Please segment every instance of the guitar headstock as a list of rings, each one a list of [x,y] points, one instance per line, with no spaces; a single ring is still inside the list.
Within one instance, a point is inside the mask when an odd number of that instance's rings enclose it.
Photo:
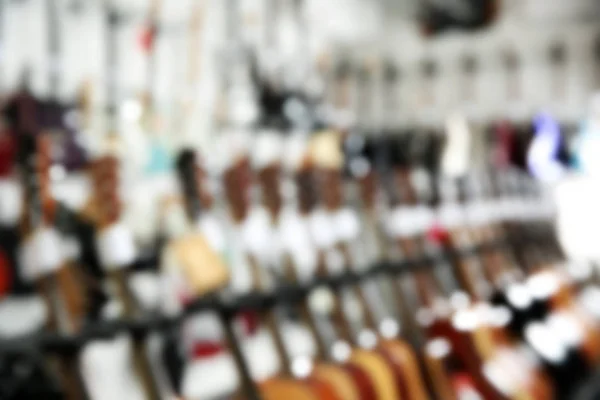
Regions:
[[[310,213],[316,206],[318,202],[318,196],[316,192],[314,178],[314,169],[312,165],[307,162],[295,173],[295,181],[298,191],[298,203],[300,212],[305,215]]]
[[[282,208],[283,202],[280,189],[281,166],[277,164],[272,164],[258,171],[257,176],[263,191],[263,200],[271,215],[277,216]]]
[[[45,135],[39,135],[36,137],[28,135],[24,135],[21,139],[19,150],[19,161],[21,166],[23,185],[25,189],[25,198],[27,205],[27,215],[26,220],[27,230],[30,231],[43,224],[48,225],[53,223],[56,213],[57,205],[52,196],[50,190],[50,176],[49,171],[52,163],[51,148],[51,139]]]
[[[311,140],[310,147],[311,158],[317,169],[316,182],[317,188],[317,192],[325,207],[330,210],[334,210],[338,208],[342,205],[343,201],[341,170],[343,163],[343,155],[340,135],[336,132],[332,131],[327,131],[316,134]]]
[[[186,211],[190,220],[194,220],[199,216],[203,209],[210,208],[213,200],[211,195],[207,192],[204,184],[205,174],[204,169],[200,166],[196,152],[189,149],[184,149],[180,154],[176,163],[176,167],[179,180],[182,190],[184,198]]]
[[[29,89],[31,81],[31,71],[28,67],[23,73],[21,77],[21,83],[18,90],[15,94],[9,101],[3,111],[5,117],[11,126],[17,133],[31,135],[39,131],[39,124],[40,104],[39,100],[35,98]]]
[[[259,135],[256,139],[255,146],[253,150],[253,161],[254,167],[257,172],[257,178],[262,191],[262,200],[272,216],[276,218],[282,207],[283,201],[281,192],[282,154],[284,146],[280,132],[267,130]]]
[[[91,176],[94,189],[94,196],[97,203],[98,221],[97,221],[101,228],[109,226],[115,223],[119,220],[121,214],[122,208],[119,191],[119,160],[114,156],[104,156],[92,162],[91,169]]]
[[[493,130],[493,141],[494,145],[493,156],[493,162],[495,167],[500,168],[507,168],[511,163],[514,155],[515,137],[516,132],[513,126],[507,121],[502,121],[495,126]]]
[[[447,177],[454,178],[463,178],[468,172],[470,166],[472,151],[473,139],[471,130],[468,122],[465,116],[459,113],[456,113],[449,116],[446,122],[446,143],[442,157],[442,171]]]
[[[295,192],[298,205],[299,212],[304,215],[308,214],[313,210],[317,203],[313,178],[314,170],[314,166],[310,156],[308,139],[303,135],[291,135],[287,140],[283,161],[286,171],[293,179],[296,188]]]
[[[345,166],[346,174],[348,175],[359,184],[360,193],[360,197],[363,204],[368,210],[372,210],[375,205],[377,193],[377,175],[375,170],[376,162],[376,145],[374,137],[367,138],[357,135],[348,135],[344,140]]]
[[[250,206],[250,191],[252,183],[252,173],[249,157],[241,157],[234,164],[225,171],[223,178],[225,189],[225,193],[230,207],[231,213],[234,219],[237,223],[244,221],[248,213]]]

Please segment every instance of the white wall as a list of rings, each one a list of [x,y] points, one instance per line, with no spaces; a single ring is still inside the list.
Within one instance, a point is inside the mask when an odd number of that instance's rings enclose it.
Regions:
[[[493,28],[474,34],[451,33],[435,39],[426,40],[418,36],[414,25],[398,15],[411,7],[393,7],[381,12],[380,3],[361,0],[307,0],[307,19],[309,23],[309,53],[313,58],[342,44],[356,54],[389,54],[399,62],[403,71],[399,115],[405,121],[436,121],[451,109],[462,108],[480,119],[506,114],[506,109],[516,116],[526,116],[541,108],[549,108],[565,119],[576,120],[583,113],[589,94],[595,86],[591,47],[600,30],[593,17],[600,6],[596,0],[504,0],[504,16]],[[163,0],[161,20],[166,26],[166,32],[159,42],[156,93],[160,103],[166,108],[184,93],[191,97],[198,96],[196,117],[210,119],[214,102],[219,91],[222,66],[218,61],[226,45],[224,34],[225,24],[224,0]],[[46,23],[43,12],[47,0],[30,0],[15,4],[5,1],[1,75],[4,89],[13,89],[24,66],[31,66],[34,73],[34,90],[41,94],[47,92],[46,73],[49,63],[45,50]],[[62,31],[64,35],[64,57],[60,62],[64,75],[60,94],[66,98],[72,97],[83,80],[88,77],[95,82],[97,101],[102,99],[105,75],[103,24],[99,1],[86,1],[82,14],[76,16],[68,13],[65,7],[73,0],[56,0],[61,7]],[[124,95],[143,90],[146,80],[144,55],[137,42],[149,0],[113,1],[121,9],[134,15],[120,30],[118,85]],[[201,45],[201,73],[199,88],[191,88],[186,84],[187,46],[186,28],[194,1],[204,4],[206,10]],[[555,39],[564,40],[568,45],[567,87],[565,99],[552,101],[550,80],[551,72],[543,53]],[[504,94],[505,77],[500,60],[500,49],[513,46],[524,60],[521,76],[523,94],[520,100],[509,104]],[[472,104],[461,103],[460,57],[467,52],[474,53],[482,65],[475,81],[476,92]],[[263,34],[260,29],[265,0],[239,0],[244,14],[242,32],[256,43],[261,43]],[[429,106],[420,102],[423,85],[417,65],[425,56],[436,60],[441,66],[435,87],[435,102]],[[294,47],[302,42],[290,35],[278,44],[291,56],[301,54]],[[588,16],[587,22],[569,22],[569,18]],[[388,33],[386,42],[379,39],[384,29]],[[209,129],[207,123],[197,122],[197,126]],[[287,4],[289,0],[277,0]]]

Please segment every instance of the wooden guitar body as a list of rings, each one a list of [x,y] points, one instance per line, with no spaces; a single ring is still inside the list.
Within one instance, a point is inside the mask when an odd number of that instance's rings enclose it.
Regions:
[[[375,383],[372,379],[371,375],[365,370],[363,366],[352,362],[343,365],[344,370],[346,370],[353,380],[358,388],[359,398],[362,400],[378,400],[377,391]]]
[[[428,375],[429,375],[433,385],[433,390],[437,399],[444,400],[455,400],[456,396],[453,391],[452,383],[449,375],[444,365],[444,360],[439,356],[435,354],[430,354],[429,352],[425,351],[424,359]]]
[[[400,340],[384,339],[379,342],[378,350],[386,359],[396,373],[396,378],[399,390],[403,399],[412,400],[428,398],[421,374],[419,365],[415,355],[410,345]]]
[[[336,394],[340,400],[360,400],[362,399],[359,385],[357,383],[350,372],[342,367],[337,365],[326,363],[318,363],[314,368],[311,377],[322,382],[326,382],[330,387],[334,389]]]
[[[362,349],[354,349],[350,358],[350,363],[359,367],[367,373],[374,386],[376,394],[378,400],[394,400],[401,399],[400,394],[397,389],[397,383],[391,367],[382,356],[375,351],[370,351]]]
[[[476,383],[468,372],[466,367],[454,348],[450,341],[443,338],[436,338],[429,341],[424,349],[424,355],[425,365],[435,393],[435,398],[443,400],[458,400],[463,392],[473,392],[482,397],[482,393],[478,389]],[[492,397],[483,397],[487,400],[495,399]]]
[[[339,373],[345,373],[341,370],[335,371],[329,368],[302,380],[298,380],[291,378],[282,378],[280,377],[272,378],[259,384],[259,390],[263,398],[267,400],[271,399],[276,400],[280,399],[299,400],[361,400],[356,391],[353,391],[353,381],[349,376],[341,378],[335,375]],[[351,385],[344,388],[345,384]],[[328,375],[334,374],[333,378]]]
[[[345,364],[319,363],[315,366],[310,377],[328,385],[330,389],[334,390],[336,397],[340,400],[378,400],[377,384],[373,379],[372,373],[365,368],[365,366],[351,361]]]
[[[312,376],[302,381],[308,384],[320,400],[344,400],[337,392],[337,388],[328,381],[315,376]]]
[[[305,382],[286,378],[273,378],[259,384],[258,386],[261,396],[265,400],[280,400],[284,399],[289,400],[321,400],[317,393],[312,389],[310,385]]]

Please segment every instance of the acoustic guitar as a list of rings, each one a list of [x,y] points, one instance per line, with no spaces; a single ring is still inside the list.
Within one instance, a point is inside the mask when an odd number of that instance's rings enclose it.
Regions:
[[[135,260],[136,252],[131,232],[120,222],[121,210],[122,209],[119,191],[119,160],[115,157],[108,155],[95,160],[91,169],[91,178],[98,209],[97,244],[102,266],[105,270],[108,278],[115,284],[118,298],[122,306],[122,313],[125,318],[135,318],[139,312],[139,306],[128,281],[127,267]],[[146,353],[144,338],[133,338],[133,364],[147,398],[153,400],[160,399],[159,390],[150,361]]]
[[[316,327],[319,313],[314,310],[309,296],[303,305],[301,312],[311,329],[319,350],[319,360],[314,367],[312,376],[327,382],[334,387],[338,395],[343,399],[374,399],[376,395],[374,387],[367,373],[359,367],[351,363],[341,362],[333,356],[332,351],[336,341],[327,344],[321,333]],[[298,191],[298,207],[303,220],[308,221],[317,203],[317,197],[314,185],[314,171],[309,163],[302,163],[294,173],[294,178]],[[332,324],[338,343],[345,340],[345,343],[350,343],[350,329],[344,316],[338,315],[338,320]],[[288,268],[287,278],[292,282],[298,282],[298,273],[292,268]],[[317,262],[324,263],[322,255]],[[312,297],[318,292],[314,291]]]
[[[409,344],[399,339],[378,335],[374,350],[384,358],[393,369],[397,388],[403,398],[420,398],[426,393],[419,370],[419,366],[416,357]],[[395,323],[389,312],[383,309],[384,299],[378,295],[375,302],[368,302],[368,294],[364,285],[356,285],[353,290],[365,315],[366,329],[372,332],[380,332],[382,325],[382,321],[378,321],[374,315],[388,314],[387,321]],[[329,192],[323,197],[327,200],[326,207],[331,213],[348,213],[340,206],[343,199],[341,175],[333,170],[330,174],[326,173],[324,177],[322,189]],[[342,238],[338,245],[344,257],[346,268],[351,271],[353,263],[351,252],[352,240]],[[403,302],[397,289],[394,293],[396,302]],[[373,200],[367,198],[365,203],[373,205]],[[361,193],[369,193],[364,188]],[[363,184],[369,185],[368,179]]]
[[[265,310],[260,312],[262,324],[266,327],[274,342],[277,355],[282,363],[283,370],[282,374],[258,383],[258,391],[263,398],[268,399],[294,398],[312,400],[320,399],[322,395],[328,399],[336,399],[335,394],[326,386],[317,380],[307,381],[295,380],[291,372],[291,357],[285,343],[277,317],[273,310]],[[249,203],[249,189],[252,182],[252,173],[248,157],[242,156],[225,172],[224,179],[225,191],[233,220],[239,226],[245,222],[248,215]],[[254,290],[260,293],[268,288],[263,278],[265,273],[256,258],[249,251],[246,255],[251,272]]]
[[[375,388],[380,398],[396,398],[401,397],[402,393],[408,393],[406,386],[407,382],[403,369],[398,368],[400,361],[406,361],[407,352],[408,348],[399,342],[391,340],[378,342],[375,333],[379,331],[378,326],[367,303],[367,297],[362,287],[357,285],[350,288],[358,303],[362,316],[366,323],[360,331],[369,335],[373,335],[376,340],[371,351],[361,347],[354,349],[350,356],[350,361],[359,364],[367,371],[371,371],[371,377],[375,383]],[[337,133],[331,131],[317,134],[312,140],[311,145],[312,159],[315,161],[318,187],[324,212],[333,215],[340,210],[343,200],[340,170],[341,164],[341,145]],[[341,260],[345,268],[349,268],[352,264],[348,242],[340,238],[335,238],[329,251],[333,250],[341,254]],[[317,272],[323,276],[328,276],[327,265],[322,265]],[[341,308],[343,304],[338,304],[335,308]],[[414,363],[410,367],[414,373]],[[345,217],[352,217],[346,213]],[[401,353],[402,357],[398,358]]]
[[[515,398],[535,398],[551,396],[553,389],[546,374],[537,366],[527,362],[526,358],[515,339],[511,337],[507,327],[510,318],[494,317],[499,313],[504,316],[505,309],[490,308],[485,297],[508,282],[506,278],[519,276],[514,267],[510,267],[504,253],[494,249],[484,252],[483,260],[485,274],[478,273],[478,268],[467,268],[463,265],[464,259],[455,260],[454,267],[460,270],[462,289],[470,294],[472,305],[462,310],[457,311],[452,320],[452,343],[475,377],[482,382],[478,385],[485,391],[491,390],[483,381],[490,381],[490,376],[477,377],[477,372],[481,371],[482,365],[490,370],[496,369],[492,375],[497,377],[502,375],[501,370],[511,371],[510,367],[500,367],[503,362],[518,364],[521,374],[512,377],[512,385],[505,384],[501,389],[502,397]],[[456,226],[454,230],[439,237],[439,244],[447,251],[453,251],[459,246],[472,246],[476,243],[486,243],[494,239],[487,234],[486,220],[464,221],[474,223],[477,225]],[[459,326],[461,321],[470,320],[481,320],[470,327]],[[497,384],[493,389],[499,391]]]
[[[394,364],[397,371],[399,386],[404,398],[416,399],[425,398],[427,391],[423,380],[421,376],[419,360],[410,345],[404,341],[385,337],[385,332],[382,331],[378,347],[390,362]],[[367,225],[365,229],[372,229],[379,249],[378,254],[383,255],[387,253],[386,249],[389,245],[383,229],[378,221],[377,206],[377,189],[380,180],[374,167],[376,163],[373,138],[366,143],[359,156],[365,164],[370,166],[367,175],[353,176],[358,185],[362,204],[366,212]],[[392,296],[397,305],[405,303],[399,285],[392,285]],[[404,312],[400,319],[403,327],[411,323],[406,321],[413,318]],[[375,322],[371,322],[372,327]],[[383,299],[380,300],[383,305]]]
[[[504,355],[511,354],[515,359],[518,355],[511,346],[505,345],[500,346],[496,337],[485,340],[485,330],[477,331],[477,335],[470,336],[465,334],[462,327],[457,328],[454,319],[448,314],[442,318],[434,315],[427,328],[429,339],[425,355],[427,367],[434,382],[434,386],[439,395],[452,386],[455,379],[462,376],[469,378],[468,390],[473,390],[487,398],[503,398],[480,372],[482,366],[496,355],[496,348],[500,349]],[[456,279],[462,289],[470,293],[475,302],[479,301],[478,294],[479,278],[459,264]],[[396,182],[405,196],[407,203],[414,206],[416,202],[415,190],[412,185],[405,168],[400,165],[396,172]],[[543,376],[538,380],[534,379],[540,371],[533,370],[532,374],[535,390],[550,390]],[[423,282],[420,289],[422,299],[428,296],[427,291],[432,292],[432,288],[427,288]],[[415,245],[403,238],[404,249],[411,252]],[[523,388],[513,389],[511,393],[523,393]],[[455,360],[452,364],[447,362],[448,357]],[[457,313],[466,313],[466,309]],[[460,360],[460,364],[456,365],[456,360]],[[461,391],[455,388],[454,392]],[[523,374],[528,375],[524,370]]]
[[[57,204],[50,193],[50,184],[49,169],[52,161],[50,155],[50,142],[47,136],[41,134],[36,137],[30,136],[23,136],[19,147],[20,151],[21,176],[25,193],[26,208],[22,220],[22,226],[26,234],[24,251],[27,255],[23,258],[29,260],[28,267],[33,269],[29,272],[36,279],[38,290],[46,303],[48,311],[48,328],[54,332],[72,334],[78,331],[82,322],[85,306],[84,299],[74,273],[67,264],[64,255],[61,251],[61,237],[55,227]],[[68,399],[88,399],[87,391],[79,373],[77,352],[59,357],[57,364]]]

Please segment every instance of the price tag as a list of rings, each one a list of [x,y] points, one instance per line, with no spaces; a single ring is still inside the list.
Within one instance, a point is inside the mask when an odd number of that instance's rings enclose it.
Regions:
[[[255,168],[259,170],[271,164],[279,161],[284,149],[284,145],[281,138],[282,137],[281,133],[274,130],[264,130],[257,136],[253,150],[253,158],[252,160]]]
[[[265,208],[260,207],[253,210],[244,224],[243,230],[244,244],[247,251],[259,260],[267,265],[277,267],[281,265],[282,246],[281,241],[282,239],[272,224],[270,215]]]
[[[493,205],[486,202],[480,201],[476,201],[470,203],[466,205],[465,210],[466,217],[469,224],[473,226],[480,226],[485,225],[489,223],[493,220],[492,212]]]
[[[333,226],[336,231],[336,236],[338,240],[345,241],[353,241],[360,235],[360,221],[355,211],[345,207],[344,209],[337,211],[332,217]]]
[[[323,210],[317,210],[310,215],[309,220],[309,227],[315,244],[321,249],[327,249],[332,247],[337,243],[336,233],[333,226],[333,222],[330,214]]]
[[[0,225],[5,225],[10,226],[16,224],[19,219],[22,207],[22,196],[19,185],[15,182],[8,180],[0,180]]]
[[[35,232],[31,240],[31,250],[34,254],[35,260],[35,268],[37,272],[42,275],[54,272],[60,268],[64,261],[62,250],[62,240],[58,232],[52,228],[42,228]]]
[[[21,266],[21,273],[24,279],[28,282],[33,282],[39,275],[35,263],[35,250],[32,244],[31,238],[22,242],[22,243],[19,249],[18,254],[19,265]]]
[[[96,240],[97,248],[102,266],[107,270],[122,269],[127,267],[135,261],[137,254],[132,233],[127,227],[120,223],[116,223],[100,232]]]
[[[388,233],[393,237],[409,237],[419,235],[425,232],[430,228],[434,221],[434,215],[430,208],[424,206],[408,207],[399,206],[393,209],[388,218]]]
[[[246,249],[253,255],[260,258],[265,256],[269,249],[273,235],[269,216],[267,210],[260,208],[254,208],[244,223],[243,228],[243,238]]]
[[[448,203],[441,206],[439,210],[438,217],[439,222],[444,228],[451,229],[459,227],[463,225],[465,220],[465,213],[463,207],[456,203]]]
[[[292,257],[300,279],[305,280],[312,278],[317,267],[318,257],[316,249],[310,238],[309,221],[296,212],[292,213],[284,213],[282,217],[279,229],[279,235],[281,238],[283,247]]]

